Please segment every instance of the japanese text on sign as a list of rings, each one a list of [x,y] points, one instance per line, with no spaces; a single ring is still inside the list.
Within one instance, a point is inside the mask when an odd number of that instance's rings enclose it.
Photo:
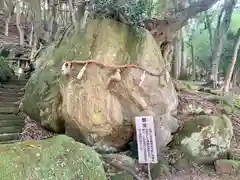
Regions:
[[[154,124],[153,117],[151,116],[138,116],[140,117],[135,117],[136,126],[136,130],[138,149],[138,155],[139,163],[157,163],[157,155],[156,142]]]

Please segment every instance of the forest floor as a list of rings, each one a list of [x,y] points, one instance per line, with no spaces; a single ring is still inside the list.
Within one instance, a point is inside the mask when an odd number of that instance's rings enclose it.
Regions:
[[[165,177],[162,177],[157,180],[240,180],[240,176],[238,175],[221,174],[221,175],[216,173],[214,165],[209,167],[199,166],[195,165],[193,167],[178,171],[176,171]],[[187,121],[192,119],[196,114],[190,115],[183,112],[184,107],[188,104],[195,104],[193,103],[201,104],[203,108],[205,108],[212,111],[211,115],[212,114],[215,115],[219,114],[219,110],[217,108],[217,103],[212,101],[209,97],[213,96],[209,93],[201,92],[197,91],[189,92],[185,92],[181,91],[183,92],[178,92],[179,100],[178,113],[177,118],[182,121]],[[231,143],[231,149],[240,149],[240,111],[236,111],[230,115],[234,128],[234,136]]]

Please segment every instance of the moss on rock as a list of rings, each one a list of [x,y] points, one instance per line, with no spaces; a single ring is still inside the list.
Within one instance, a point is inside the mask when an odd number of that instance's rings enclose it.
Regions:
[[[0,180],[21,180],[32,179],[36,180],[49,179],[56,180],[60,179],[67,180],[73,179],[86,180],[84,179],[95,180],[97,179],[102,180],[107,180],[106,176],[101,159],[97,153],[89,147],[77,142],[70,138],[64,135],[60,135],[50,139],[37,141],[30,141],[30,140],[13,144],[0,145]]]
[[[36,71],[32,76],[27,85],[23,102],[23,110],[33,119],[40,121],[42,125],[56,132],[62,132],[76,134],[78,140],[83,140],[84,142],[97,147],[101,150],[103,149],[122,148],[132,137],[134,132],[133,125],[133,117],[144,109],[145,105],[152,106],[159,106],[169,112],[177,108],[177,96],[171,81],[164,80],[161,76],[153,76],[148,73],[144,83],[144,87],[138,86],[143,71],[137,68],[127,68],[121,71],[122,79],[118,84],[111,83],[112,87],[107,87],[107,83],[110,76],[114,73],[113,70],[106,67],[103,68],[93,63],[89,63],[82,79],[80,80],[76,78],[83,65],[73,64],[71,77],[67,77],[61,74],[61,68],[64,61],[71,60],[95,60],[101,63],[111,66],[124,65],[133,63],[153,73],[159,74],[164,68],[165,64],[160,51],[159,46],[150,33],[144,29],[138,29],[141,36],[137,36],[135,29],[131,27],[109,19],[89,19],[85,30],[78,33],[72,32],[68,32],[69,36],[63,40],[57,48],[54,48],[54,44],[45,51],[37,61],[37,65]],[[70,128],[65,128],[67,123]]]
[[[85,32],[73,33],[69,39],[64,39],[58,48],[54,48],[55,44],[53,44],[45,50],[37,61],[38,67],[30,79],[26,87],[26,92],[23,101],[23,109],[29,116],[36,120],[41,121],[42,125],[46,125],[55,132],[63,132],[63,125],[61,119],[61,112],[59,112],[58,105],[61,104],[61,98],[58,96],[60,92],[60,83],[65,83],[60,81],[61,67],[64,61],[71,60],[80,60],[99,59],[110,65],[114,64],[137,63],[139,52],[141,52],[144,41],[142,43],[142,38],[138,38],[135,33],[134,29],[120,24],[111,20],[95,20],[89,20],[87,26],[87,33]],[[151,65],[153,67],[160,62],[156,62]],[[146,34],[144,30],[143,35]]]
[[[230,119],[224,115],[220,117],[214,116],[200,115],[194,119],[185,123],[183,129],[174,137],[174,141],[175,145],[178,145],[180,149],[184,152],[186,156],[198,163],[202,164],[214,163],[212,162],[222,156],[225,157],[230,147],[231,139],[233,135],[233,127]]]

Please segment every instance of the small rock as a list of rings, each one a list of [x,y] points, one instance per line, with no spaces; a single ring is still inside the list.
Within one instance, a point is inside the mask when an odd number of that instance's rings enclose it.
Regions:
[[[217,173],[220,174],[225,174],[238,173],[239,171],[240,165],[240,161],[230,160],[225,159],[222,159],[215,161],[215,168]]]

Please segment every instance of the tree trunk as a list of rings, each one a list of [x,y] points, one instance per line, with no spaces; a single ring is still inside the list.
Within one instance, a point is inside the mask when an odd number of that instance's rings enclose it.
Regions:
[[[34,28],[33,24],[31,22],[31,30],[29,40],[29,46],[32,46],[33,42]]]
[[[45,5],[46,5],[46,3],[44,0],[41,4],[41,0],[40,2],[42,13],[43,18],[44,16],[44,22],[48,21],[47,20],[47,13]]]
[[[195,81],[196,79],[196,60],[194,56],[194,52],[193,41],[191,38],[190,43],[191,54],[192,66],[192,80]]]
[[[31,43],[33,43],[30,57],[30,61],[33,62],[35,60],[34,57],[37,52],[37,46],[38,38],[36,34],[37,33],[33,33],[33,42]]]
[[[187,80],[188,73],[187,72],[187,60],[185,52],[185,48],[184,37],[184,28],[182,28],[181,31],[182,35],[181,36],[181,65],[180,78],[184,80]]]
[[[206,22],[205,21],[206,25],[209,35],[209,39],[211,50],[212,56],[213,54],[213,31],[212,27],[209,17],[210,16],[206,13],[208,12],[205,12]]]
[[[238,86],[237,78],[239,74],[239,68],[235,68],[234,73],[233,71],[232,85],[233,87]]]
[[[78,2],[76,6],[77,6],[76,21],[81,22],[82,19],[84,15],[85,7],[84,2]]]
[[[211,22],[209,16],[207,12],[205,12],[205,14],[206,22],[205,20],[206,25],[209,35],[209,41],[211,49],[211,56],[209,57],[209,61],[212,65],[213,61],[212,63],[213,59],[212,58],[214,54],[214,47],[213,43],[214,45],[213,39],[214,41],[213,36],[213,30]],[[209,65],[211,66],[207,66],[206,69],[207,80],[209,81],[213,80],[211,78],[212,71],[211,67],[213,66]],[[222,17],[222,15],[223,11],[222,10],[219,16]],[[220,24],[220,17],[218,21]],[[219,26],[218,24],[217,29],[219,29],[218,26]]]
[[[173,51],[174,49],[173,53],[172,68],[171,72],[172,76],[174,79],[178,79],[180,74],[181,57],[181,42],[179,38],[180,34],[179,33],[179,31],[173,41],[173,47],[174,45]]]
[[[223,44],[226,38],[226,35],[228,31],[231,20],[233,9],[236,3],[236,1],[234,0],[225,0],[224,7],[222,8],[224,8],[221,12],[218,19],[217,27],[215,36],[214,47],[215,47],[213,56],[212,65],[212,72],[213,84],[213,88],[216,88],[217,83],[218,79],[218,69],[219,63],[223,48]],[[224,10],[225,12],[224,16],[222,19],[223,13]]]
[[[224,87],[223,91],[224,89],[224,93],[228,93],[229,91],[229,86],[231,79],[233,73],[234,67],[235,66],[237,57],[240,44],[240,27],[238,30],[237,36],[237,40],[234,48],[234,52],[232,58],[232,62],[230,66],[229,67],[226,79],[225,80]]]
[[[49,23],[50,23],[49,28],[49,38],[50,36],[49,40],[50,42],[52,41],[54,36],[53,31],[54,27],[54,23],[56,20],[56,13],[57,13],[55,5],[56,1],[57,0],[50,0],[51,12],[51,19]]]
[[[73,5],[73,1],[71,0],[67,1],[69,2],[69,9],[71,17],[71,19],[74,25],[75,29],[78,29],[78,24],[76,19],[76,15]]]
[[[9,30],[9,25],[10,17],[7,17],[5,20],[5,36],[8,36]]]
[[[46,40],[44,27],[42,22],[44,14],[41,8],[41,1],[36,1],[38,0],[34,1],[34,3],[28,2],[26,2],[28,6],[31,10],[30,13],[31,13],[30,17],[32,25],[33,23],[34,28],[34,32],[38,39],[38,42],[41,37],[42,40]]]
[[[11,0],[2,0],[2,3],[1,1],[0,6],[3,6],[3,9],[2,9],[4,12],[5,18],[6,16],[5,23],[5,35],[8,36],[9,30],[9,24],[12,14],[14,11],[14,2]]]
[[[212,64],[212,68],[211,73],[212,71],[213,88],[216,88],[217,83],[218,79],[218,75],[219,63],[221,57],[223,46],[223,42],[224,36],[221,37],[220,36],[218,42],[217,40],[218,44],[215,47],[214,53],[213,56]]]
[[[24,30],[21,24],[21,20],[20,22],[21,18],[21,11],[20,6],[20,2],[19,0],[16,4],[16,22],[20,37],[20,45],[24,45]]]

